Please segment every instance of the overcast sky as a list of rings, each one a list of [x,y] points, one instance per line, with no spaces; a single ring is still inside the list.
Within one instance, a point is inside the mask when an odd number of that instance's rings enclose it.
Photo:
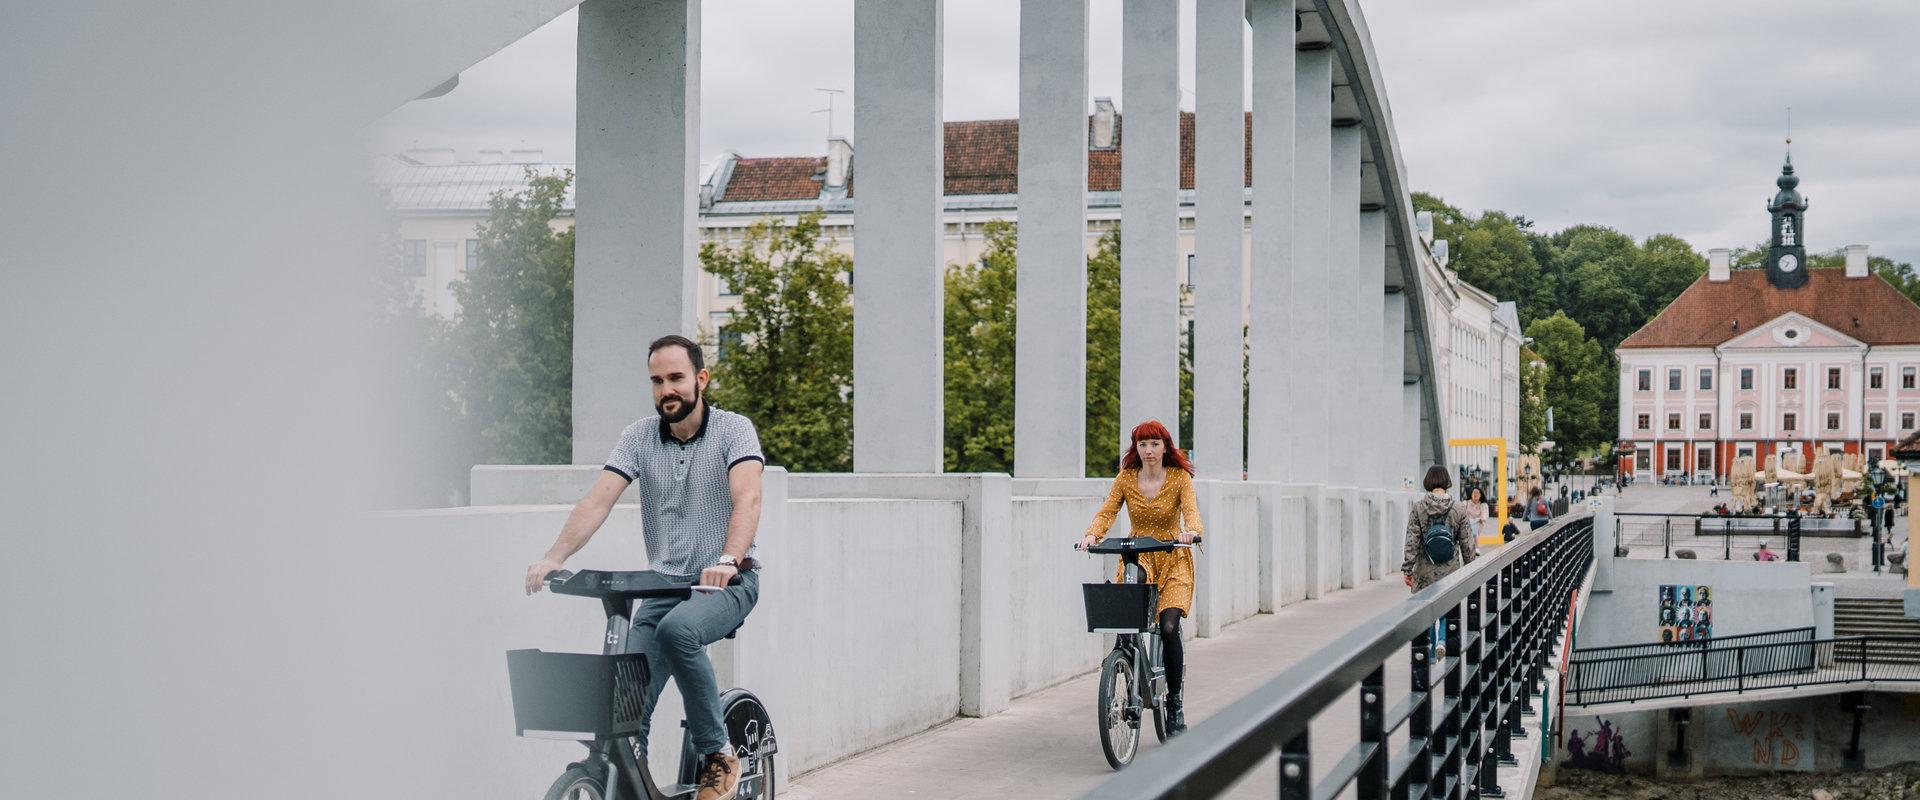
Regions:
[[[1903,261],[1920,262],[1920,1],[1907,0],[1451,0],[1371,0],[1364,3],[1411,185],[1470,211],[1493,208],[1526,215],[1547,231],[1578,223],[1608,224],[1636,237],[1676,232],[1700,248],[1753,245],[1767,235],[1765,201],[1773,193],[1792,105],[1795,163],[1809,198],[1808,245],[1818,251],[1858,242]],[[852,0],[707,0],[703,6],[702,160],[729,149],[748,155],[823,155],[827,126],[823,88],[852,89]],[[370,147],[383,153],[413,146],[455,148],[470,159],[478,149],[543,149],[552,162],[573,159],[575,14],[569,13],[464,73],[459,88],[444,98],[410,103],[369,130]],[[1009,118],[1017,114],[1018,0],[947,0],[945,108],[949,120]],[[1093,0],[1091,95],[1114,97],[1124,111],[1119,74],[1120,0]],[[1192,88],[1191,0],[1183,0],[1182,88]],[[836,132],[851,135],[851,93],[837,100]]]

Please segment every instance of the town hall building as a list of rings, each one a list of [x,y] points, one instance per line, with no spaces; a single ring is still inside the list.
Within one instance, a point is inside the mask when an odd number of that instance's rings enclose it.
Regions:
[[[1894,444],[1920,427],[1920,307],[1870,270],[1866,245],[1845,247],[1845,269],[1808,269],[1804,217],[1809,202],[1800,193],[1789,154],[1776,183],[1779,191],[1768,204],[1773,230],[1763,269],[1732,270],[1729,249],[1710,250],[1708,270],[1655,318],[1619,344],[1619,470],[1645,480],[1668,475],[1724,478],[1734,457],[1752,456],[1758,466],[1777,453],[1863,453],[1873,464],[1888,456]]]

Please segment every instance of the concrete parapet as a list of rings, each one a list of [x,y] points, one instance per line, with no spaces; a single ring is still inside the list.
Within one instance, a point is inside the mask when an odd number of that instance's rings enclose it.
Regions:
[[[1279,489],[1283,496],[1299,498],[1305,508],[1300,520],[1300,535],[1304,543],[1301,561],[1304,567],[1304,598],[1317,599],[1340,587],[1340,521],[1334,514],[1328,488],[1322,484],[1282,484]]]
[[[585,496],[603,470],[599,465],[477,465],[470,469],[470,506],[528,505],[572,505]],[[620,497],[623,503],[639,503],[637,488],[631,487]]]

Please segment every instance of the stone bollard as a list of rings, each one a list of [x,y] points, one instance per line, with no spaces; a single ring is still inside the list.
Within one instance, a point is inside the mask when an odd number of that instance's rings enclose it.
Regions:
[[[1697,554],[1692,549],[1678,549],[1674,551],[1674,557],[1678,559],[1691,560],[1697,560]]]
[[[1839,553],[1828,553],[1825,558],[1826,564],[1824,571],[1830,573],[1845,573],[1846,569],[1843,556]]]

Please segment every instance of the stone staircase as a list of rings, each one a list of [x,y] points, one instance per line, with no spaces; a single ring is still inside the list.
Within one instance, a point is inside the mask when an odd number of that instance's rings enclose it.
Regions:
[[[1867,652],[1869,662],[1913,664],[1920,665],[1920,620],[1905,616],[1902,600],[1878,598],[1835,598],[1834,635],[1838,637],[1859,636],[1884,637],[1915,637],[1906,641],[1870,641]],[[1854,658],[1851,647],[1842,644],[1835,654],[1839,659]]]

